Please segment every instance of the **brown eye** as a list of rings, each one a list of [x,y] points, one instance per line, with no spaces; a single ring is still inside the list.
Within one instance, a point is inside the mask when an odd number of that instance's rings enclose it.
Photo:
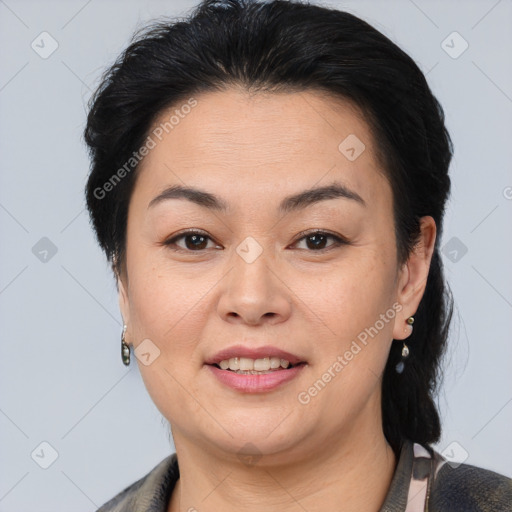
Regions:
[[[166,241],[163,245],[170,246],[177,246],[178,250],[194,252],[198,252],[207,249],[208,241],[212,239],[202,232],[198,231],[188,231],[180,234]],[[183,240],[184,240],[184,244],[180,246],[177,242]]]
[[[296,243],[301,242],[303,239],[306,243],[306,248],[313,251],[318,251],[328,250],[339,246],[348,243],[345,239],[327,232],[321,231],[314,231],[307,234],[297,241]],[[334,243],[327,246],[326,245],[328,239],[334,240]]]

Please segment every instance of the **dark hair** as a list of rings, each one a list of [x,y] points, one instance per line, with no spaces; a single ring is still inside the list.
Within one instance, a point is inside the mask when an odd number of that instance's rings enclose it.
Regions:
[[[249,91],[285,92],[315,90],[349,101],[362,111],[374,137],[378,157],[392,188],[398,264],[404,263],[419,238],[419,218],[429,215],[435,219],[438,232],[425,292],[415,315],[414,331],[408,341],[411,351],[402,374],[395,372],[395,366],[401,358],[401,343],[393,343],[383,376],[382,389],[383,431],[397,456],[405,438],[424,444],[438,442],[441,431],[439,415],[433,397],[439,383],[441,358],[445,349],[453,307],[452,295],[445,283],[439,249],[445,204],[450,192],[449,166],[453,150],[451,139],[445,127],[443,110],[431,92],[424,76],[413,60],[389,39],[366,22],[349,13],[295,1],[204,0],[185,20],[157,21],[142,30],[102,78],[102,82],[91,100],[85,135],[93,166],[86,187],[87,204],[99,242],[117,273],[123,268],[128,205],[136,180],[137,161],[130,160],[143,145],[156,118],[162,111],[203,92],[225,89],[230,86],[240,86]]]

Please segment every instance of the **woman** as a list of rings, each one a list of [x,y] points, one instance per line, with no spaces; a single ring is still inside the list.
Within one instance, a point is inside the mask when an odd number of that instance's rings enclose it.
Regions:
[[[124,326],[121,343],[123,363],[130,364],[132,350],[150,396],[170,425],[177,451],[100,508],[101,512],[149,511],[153,512],[259,510],[432,511],[512,510],[512,481],[503,475],[465,464],[453,467],[429,445],[440,439],[440,420],[433,397],[452,312],[451,298],[444,281],[439,249],[444,209],[451,188],[448,170],[453,150],[441,108],[416,64],[389,39],[360,19],[345,12],[288,1],[253,2],[205,0],[187,20],[155,24],[139,36],[108,71],[92,102],[84,137],[91,151],[92,168],[87,187],[87,202],[97,237],[115,271]]]

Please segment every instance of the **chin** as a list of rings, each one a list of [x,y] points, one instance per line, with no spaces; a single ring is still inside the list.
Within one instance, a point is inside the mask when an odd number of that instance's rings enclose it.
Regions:
[[[279,417],[274,414],[270,417],[265,417],[266,412],[262,411],[261,417],[257,418],[251,413],[238,415],[236,423],[228,421],[223,425],[229,433],[222,430],[220,436],[211,437],[213,430],[202,433],[202,438],[208,446],[215,446],[224,453],[241,457],[245,455],[262,456],[274,456],[275,461],[284,462],[294,448],[301,448],[305,437],[304,424],[293,420],[292,415],[283,414]]]

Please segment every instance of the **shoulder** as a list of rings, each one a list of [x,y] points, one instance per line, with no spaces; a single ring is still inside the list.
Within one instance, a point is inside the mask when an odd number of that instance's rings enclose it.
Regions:
[[[97,512],[138,512],[142,510],[146,512],[166,512],[167,506],[170,495],[179,476],[176,454],[174,453],[164,459],[145,475],[125,488],[98,509]]]
[[[429,503],[429,512],[442,512],[446,511],[455,512],[512,512],[512,480],[504,475],[479,467],[468,464],[461,464],[456,466],[450,465],[445,459],[441,458],[432,482]]]

